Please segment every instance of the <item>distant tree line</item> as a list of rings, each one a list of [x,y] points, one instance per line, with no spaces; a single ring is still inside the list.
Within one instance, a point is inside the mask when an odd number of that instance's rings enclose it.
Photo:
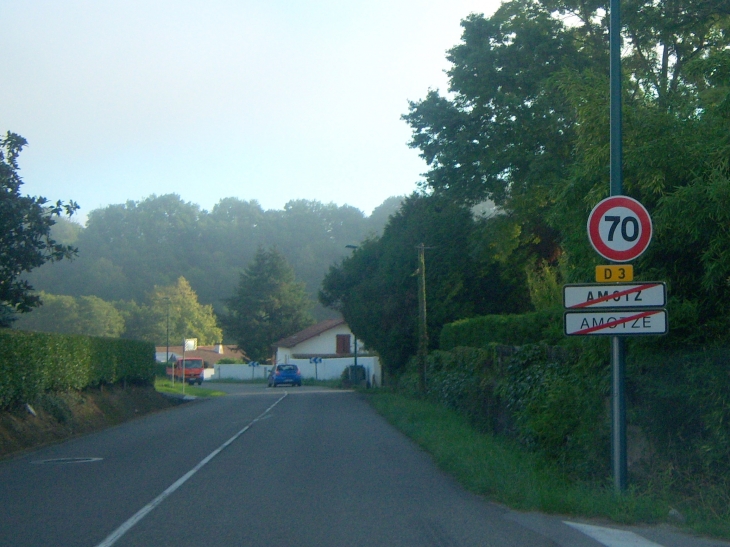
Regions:
[[[300,200],[289,202],[282,211],[264,211],[258,203],[226,198],[208,212],[172,194],[91,211],[85,227],[58,217],[48,227],[48,235],[59,249],[77,252],[74,260],[35,269],[21,281],[39,292],[26,291],[27,298],[43,305],[30,312],[13,315],[16,329],[142,339],[159,344],[179,344],[183,337],[196,337],[201,345],[224,341],[237,344],[253,358],[264,361],[269,356],[271,343],[312,323],[317,318],[331,317],[332,312],[316,304],[315,297],[326,269],[353,244],[381,232],[390,215],[397,211],[403,198],[389,198],[368,217],[354,207]]]
[[[171,193],[90,211],[85,228],[60,219],[52,231],[60,242],[79,248],[76,260],[40,267],[26,277],[36,290],[72,296],[94,295],[107,301],[143,301],[154,287],[174,284],[180,276],[184,276],[203,304],[212,304],[217,311],[223,311],[224,300],[233,294],[239,275],[253,260],[259,247],[277,249],[294,268],[297,279],[305,283],[308,294],[314,302],[322,279],[329,266],[348,252],[344,245],[358,243],[367,236],[381,232],[389,216],[397,210],[401,198],[389,198],[369,216],[353,207],[302,200],[291,201],[281,210],[265,210],[255,201],[224,198],[210,212]]]

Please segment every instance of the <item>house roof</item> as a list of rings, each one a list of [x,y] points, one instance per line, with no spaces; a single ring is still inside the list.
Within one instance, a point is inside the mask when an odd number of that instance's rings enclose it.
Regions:
[[[273,344],[274,348],[282,347],[289,348],[293,347],[302,342],[315,337],[329,330],[345,323],[344,318],[339,318],[325,321],[314,325],[278,341]]]
[[[217,346],[198,346],[196,350],[192,351],[185,351],[185,358],[201,358],[206,362],[210,364],[215,364],[222,359],[226,358],[243,359],[247,359],[246,354],[235,346],[231,345],[224,345],[219,348],[220,351],[216,351]],[[182,357],[183,353],[183,346],[169,346],[169,353]],[[168,350],[168,346],[156,346],[156,353],[166,353]]]

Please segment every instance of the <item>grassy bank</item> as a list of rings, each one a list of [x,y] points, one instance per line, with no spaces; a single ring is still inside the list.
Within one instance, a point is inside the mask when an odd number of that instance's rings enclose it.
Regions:
[[[154,384],[157,391],[162,393],[183,394],[183,385],[181,382],[177,381],[173,384],[170,379],[157,377]],[[198,397],[208,397],[223,396],[226,394],[221,391],[203,388],[189,385],[184,385],[185,395],[188,395]]]
[[[660,487],[651,489],[632,488],[625,495],[617,496],[608,480],[605,484],[587,483],[576,481],[567,476],[556,466],[507,439],[476,431],[465,418],[441,405],[388,392],[378,390],[368,392],[367,397],[373,407],[391,423],[431,454],[439,467],[453,476],[467,489],[520,510],[531,510],[588,517],[604,517],[620,523],[644,522],[649,523],[666,521],[673,506],[679,506],[687,518],[687,525],[697,532],[730,538],[730,525],[696,503],[690,504]]]

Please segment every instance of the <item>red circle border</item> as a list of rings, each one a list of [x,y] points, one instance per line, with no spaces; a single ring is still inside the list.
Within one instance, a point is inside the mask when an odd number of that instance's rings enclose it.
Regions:
[[[611,196],[598,203],[590,213],[587,224],[589,240],[594,249],[604,258],[617,262],[627,262],[635,259],[645,251],[651,241],[653,229],[651,219],[645,207],[638,201],[627,196]],[[635,245],[629,249],[622,251],[617,251],[610,248],[601,240],[598,228],[602,214],[613,207],[626,207],[636,214],[641,225],[641,236]]]

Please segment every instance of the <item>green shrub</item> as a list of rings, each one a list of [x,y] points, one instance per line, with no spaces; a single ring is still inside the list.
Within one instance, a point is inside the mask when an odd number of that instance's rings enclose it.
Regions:
[[[341,385],[344,387],[356,386],[367,381],[367,375],[365,367],[361,365],[350,365],[344,369],[341,375]]]
[[[490,344],[488,348],[459,347],[448,351],[433,351],[427,358],[427,398],[441,403],[465,416],[480,430],[504,434],[559,463],[565,471],[584,476],[607,473],[608,458],[609,424],[605,406],[607,387],[607,364],[605,358],[596,360],[593,351],[582,354],[570,349],[540,345],[527,345],[516,347]],[[410,395],[418,395],[417,359],[412,359],[398,382],[398,389]]]
[[[712,480],[727,476],[730,470],[730,349],[706,349],[702,350],[667,353],[634,351],[629,353],[627,376],[627,388],[633,421],[640,425],[655,446],[660,447],[661,459],[670,467],[689,476],[704,477]]]
[[[484,431],[498,431],[504,428],[504,417],[501,412],[499,402],[494,393],[494,387],[496,383],[498,363],[505,352],[511,352],[514,348],[493,344],[488,348],[457,347],[449,351],[438,350],[430,353],[427,358],[427,398],[437,401],[467,417],[473,425]],[[412,357],[406,368],[406,372],[400,375],[397,382],[397,389],[412,396],[420,396],[418,378],[418,360]]]
[[[512,435],[523,444],[555,461],[559,462],[564,470],[584,477],[594,475],[603,476],[608,473],[610,430],[609,416],[606,411],[607,382],[608,370],[603,362],[593,363],[580,359],[577,354],[557,348],[534,345],[527,345],[522,347],[507,359],[495,390],[513,421]]]
[[[448,350],[461,346],[480,348],[485,348],[494,343],[515,346],[538,343],[546,343],[550,345],[555,345],[563,341],[562,322],[562,311],[553,309],[517,315],[490,315],[461,320],[444,326],[441,332],[439,348],[443,350]]]
[[[0,331],[0,374],[4,381],[0,385],[0,408],[6,408],[16,404],[35,400],[41,394],[54,391],[79,390],[89,386],[112,384],[122,381],[144,384],[151,383],[154,377],[154,347],[152,343],[130,340],[97,338],[78,335],[67,335],[16,331],[7,329]]]

